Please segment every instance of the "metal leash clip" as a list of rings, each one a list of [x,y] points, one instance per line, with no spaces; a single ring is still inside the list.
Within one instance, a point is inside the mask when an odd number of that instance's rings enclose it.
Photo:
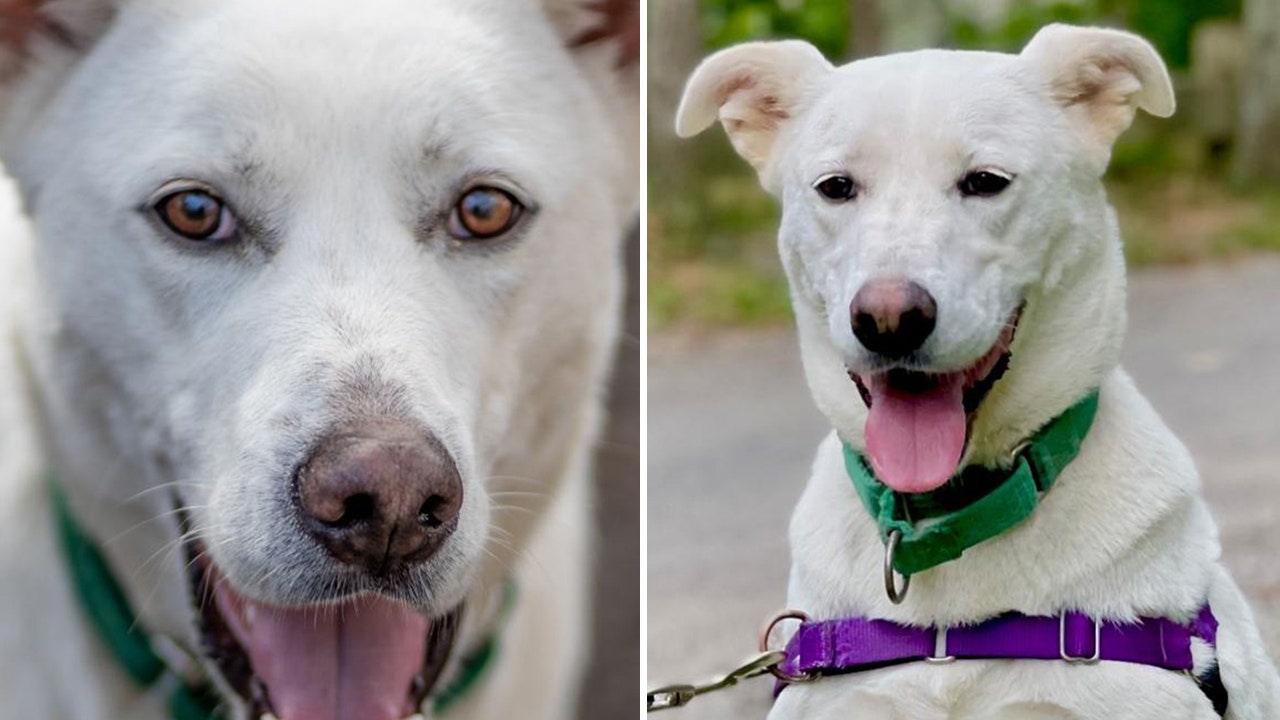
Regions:
[[[703,684],[675,684],[662,687],[649,691],[646,696],[647,704],[646,711],[650,712],[685,706],[696,697],[735,686],[741,681],[772,673],[782,663],[787,655],[781,650],[771,650],[754,655],[737,667],[719,679]]]

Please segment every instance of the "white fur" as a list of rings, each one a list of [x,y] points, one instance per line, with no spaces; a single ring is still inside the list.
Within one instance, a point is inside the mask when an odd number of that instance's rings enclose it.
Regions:
[[[747,156],[784,207],[778,243],[791,285],[805,369],[814,398],[836,429],[819,448],[811,479],[792,519],[790,605],[817,618],[862,615],[930,626],[973,622],[1008,611],[1047,615],[1073,609],[1117,619],[1156,615],[1186,620],[1208,599],[1221,623],[1217,658],[1230,697],[1232,720],[1267,720],[1280,716],[1280,681],[1263,647],[1246,602],[1219,562],[1219,543],[1191,458],[1117,365],[1125,320],[1124,268],[1119,233],[1101,183],[1112,143],[1140,108],[1161,116],[1173,113],[1173,96],[1163,63],[1145,40],[1117,31],[1050,25],[1019,55],[931,50],[874,58],[833,68],[802,43],[752,44],[728,49],[710,58],[693,74],[677,126],[687,133],[702,129],[721,107],[760,104],[740,88],[801,87],[806,91],[770,98],[772,118],[764,156]],[[884,549],[842,466],[840,440],[862,447],[866,409],[845,372],[877,369],[851,333],[848,306],[859,286],[876,276],[906,276],[922,284],[938,301],[938,326],[924,348],[928,371],[958,371],[986,353],[1013,312],[1025,302],[1009,368],[974,416],[964,463],[998,464],[1023,439],[1094,386],[1102,389],[1098,416],[1081,452],[1027,523],[967,551],[962,558],[916,575],[903,605],[889,603],[881,579]],[[1208,719],[1217,716],[1188,676],[1148,667],[1115,663],[1084,667],[1041,661],[967,661],[946,665],[912,664],[795,686],[783,692],[770,716],[773,720],[836,718]],[[966,173],[987,167],[1015,177],[1008,189],[993,197],[962,197],[955,186]],[[849,173],[862,190],[847,203],[827,203],[812,186],[831,172]],[[1197,669],[1211,662],[1206,647],[1196,645]],[[742,125],[725,123],[732,138]]]
[[[68,488],[73,510],[101,545],[147,629],[197,646],[171,495],[179,493],[217,564],[238,587],[258,600],[292,603],[320,600],[333,563],[293,525],[288,512],[289,471],[325,428],[351,414],[386,411],[413,418],[435,431],[460,465],[466,496],[458,529],[405,592],[426,611],[440,611],[466,597],[470,608],[485,608],[509,571],[520,579],[520,597],[499,668],[456,717],[560,718],[570,715],[582,659],[588,582],[589,467],[619,305],[621,244],[637,198],[637,97],[604,49],[567,50],[563,41],[592,16],[573,2],[371,0],[172,2],[165,0],[58,0],[46,8],[79,39],[79,51],[39,37],[21,59],[14,47],[0,50],[0,152],[17,185],[31,228],[8,206],[0,217],[0,573],[0,680],[0,719],[159,718],[158,698],[138,696],[80,618],[52,534],[41,474],[53,469]],[[175,177],[213,182],[239,210],[270,225],[262,241],[232,252],[182,249],[140,210],[158,187]],[[500,177],[537,208],[518,237],[493,250],[446,239],[438,223],[466,179]],[[459,654],[477,643],[486,618],[475,612],[459,637]]]

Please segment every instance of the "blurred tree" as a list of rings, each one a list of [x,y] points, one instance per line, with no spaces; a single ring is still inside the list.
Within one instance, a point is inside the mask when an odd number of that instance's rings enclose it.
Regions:
[[[847,49],[849,58],[862,58],[881,54],[884,49],[884,24],[881,0],[850,0],[850,32]]]
[[[718,47],[754,39],[777,38],[803,38],[813,43],[829,58],[843,58],[846,54],[850,24],[850,0],[702,0],[702,11],[704,36],[709,46]]]
[[[1233,173],[1233,179],[1241,184],[1262,180],[1280,183],[1280,101],[1280,4],[1273,0],[1247,0],[1244,11],[1244,21],[1247,37],[1247,73],[1243,83],[1242,102]]]
[[[700,27],[700,15],[697,3],[686,0],[649,0],[648,107],[650,189],[655,192],[677,188],[687,190],[697,185],[694,179],[703,142],[692,142],[676,138],[673,128],[676,110],[686,80],[704,53]]]

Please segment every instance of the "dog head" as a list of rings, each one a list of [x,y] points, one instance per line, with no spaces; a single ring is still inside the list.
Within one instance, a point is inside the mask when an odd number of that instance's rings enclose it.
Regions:
[[[153,0],[16,0],[0,5],[0,132],[5,160],[36,228],[42,308],[28,335],[56,461],[82,506],[111,509],[85,520],[100,537],[148,626],[182,636],[194,629],[191,606],[172,602],[185,564],[193,574],[195,596],[207,592],[204,644],[229,647],[218,665],[226,685],[247,699],[258,680],[280,718],[397,717],[414,712],[435,621],[450,615],[487,567],[509,565],[575,452],[589,441],[617,305],[619,247],[635,203],[634,100],[619,103],[629,81],[610,36],[627,33],[628,3],[428,2],[421,0],[168,2]],[[335,647],[376,649],[377,661],[333,656]]]
[[[1008,449],[1098,382],[1115,363],[1123,324],[1123,272],[1118,239],[1101,184],[1112,144],[1140,109],[1165,117],[1175,110],[1168,71],[1149,43],[1123,31],[1054,25],[1042,29],[1019,55],[930,50],[873,58],[835,68],[805,42],[746,43],[706,59],[690,79],[677,119],[677,132],[693,135],[719,118],[737,151],[754,166],[764,187],[781,199],[783,211],[778,245],[791,285],[806,369],[816,400],[844,437],[865,450],[880,479],[895,489],[914,493],[939,487],[967,458],[981,463]]]

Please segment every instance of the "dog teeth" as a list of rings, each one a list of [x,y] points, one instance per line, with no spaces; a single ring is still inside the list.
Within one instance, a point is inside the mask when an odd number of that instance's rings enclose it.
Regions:
[[[250,604],[245,607],[243,615],[247,625],[251,628],[255,622],[257,613],[257,610],[255,606]]]

